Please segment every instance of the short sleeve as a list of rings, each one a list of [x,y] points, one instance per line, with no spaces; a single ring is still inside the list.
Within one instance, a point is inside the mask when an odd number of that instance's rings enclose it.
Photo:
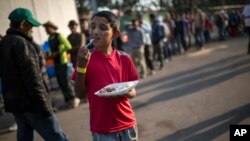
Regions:
[[[129,56],[127,56],[128,68],[127,66],[128,70],[128,81],[132,81],[140,79],[139,78],[139,76],[135,66],[132,60]]]

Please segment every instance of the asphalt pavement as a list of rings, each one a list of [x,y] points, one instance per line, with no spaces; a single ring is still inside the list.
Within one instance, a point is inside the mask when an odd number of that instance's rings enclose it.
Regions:
[[[176,56],[171,61],[167,63],[164,69],[160,70],[154,75],[141,80],[137,88],[137,97],[131,100],[132,105],[135,112],[138,124],[140,141],[229,141],[229,126],[232,124],[250,124],[250,55],[246,55],[248,38],[246,37],[238,37],[221,42],[213,42],[206,44],[202,50],[191,49],[188,53]],[[62,128],[67,135],[70,141],[91,141],[91,135],[89,129],[89,120],[88,103],[83,103],[78,108],[66,110],[61,110],[57,112],[57,116]],[[9,132],[5,129],[13,123],[13,117],[9,114],[0,115],[0,141],[14,141],[16,132]],[[54,102],[63,103],[62,94],[58,91],[53,91]],[[41,137],[36,132],[36,141],[42,141]]]

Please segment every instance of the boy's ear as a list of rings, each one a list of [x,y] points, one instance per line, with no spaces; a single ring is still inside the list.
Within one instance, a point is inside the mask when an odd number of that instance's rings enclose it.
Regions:
[[[121,32],[118,30],[117,29],[114,33],[114,39],[120,36]]]

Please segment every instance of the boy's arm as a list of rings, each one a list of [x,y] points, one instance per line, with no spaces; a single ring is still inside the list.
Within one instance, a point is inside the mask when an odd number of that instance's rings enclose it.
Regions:
[[[77,73],[76,75],[74,89],[75,89],[76,97],[81,98],[79,99],[84,99],[85,101],[86,97],[86,93],[85,82],[85,74],[83,73],[75,72]]]
[[[90,58],[90,54],[89,50],[85,47],[83,47],[79,49],[77,59],[78,60],[77,63],[76,73],[77,73],[76,75],[74,88],[75,90],[76,96],[80,98],[86,99],[86,92],[85,79],[85,75],[87,70],[87,66],[89,62]]]

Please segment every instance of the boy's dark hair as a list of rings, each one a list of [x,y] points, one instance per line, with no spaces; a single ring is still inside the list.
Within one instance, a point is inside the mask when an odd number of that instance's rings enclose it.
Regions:
[[[107,20],[111,23],[111,27],[112,27],[114,31],[119,30],[119,20],[117,16],[113,13],[110,11],[101,11],[99,12],[98,12],[93,15],[91,20],[96,16],[101,17],[105,17],[103,18],[109,19]]]

